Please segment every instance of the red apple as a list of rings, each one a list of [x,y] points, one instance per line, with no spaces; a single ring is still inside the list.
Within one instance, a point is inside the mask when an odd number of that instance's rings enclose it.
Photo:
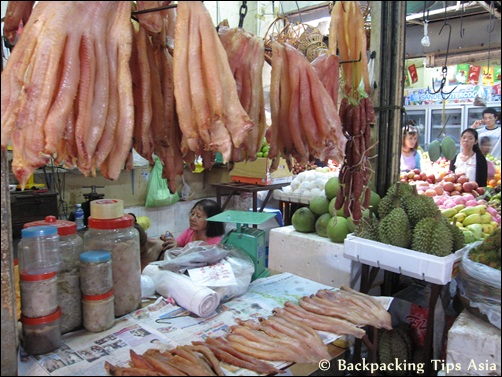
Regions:
[[[458,183],[454,183],[454,191],[456,191],[461,192],[462,190],[462,184]]]
[[[448,174],[443,177],[443,181],[450,182],[456,182],[456,176],[453,174]]]
[[[413,178],[414,181],[418,181],[421,180],[420,174],[415,174]]]
[[[432,197],[437,195],[437,192],[433,189],[428,189],[425,191],[425,195]]]
[[[454,189],[454,184],[451,182],[444,182],[442,185],[444,190],[448,192],[452,192]]]
[[[436,190],[437,195],[443,195],[444,193],[444,189],[441,185],[437,185],[435,186],[434,187],[435,192]]]
[[[414,169],[413,168],[413,172],[416,174],[420,174],[421,173],[420,169],[416,169],[418,168]]]
[[[469,192],[473,191],[473,186],[471,182],[465,182],[462,184],[462,188],[464,192]]]
[[[436,179],[436,178],[434,174],[430,174],[427,176],[427,180],[433,183],[435,183]]]
[[[425,181],[425,179],[426,181],[428,177],[426,173],[425,172],[421,172],[423,173],[420,173],[420,179]]]
[[[479,194],[476,190],[472,190],[471,193],[475,198],[479,196]]]
[[[464,175],[460,176],[459,176],[456,181],[457,183],[464,184],[464,183],[469,182],[469,178]]]
[[[479,187],[475,189],[478,193],[480,195],[484,195],[485,193],[485,188],[483,187]]]
[[[475,181],[471,181],[469,182],[473,185],[473,189],[476,190],[479,186],[477,182]]]

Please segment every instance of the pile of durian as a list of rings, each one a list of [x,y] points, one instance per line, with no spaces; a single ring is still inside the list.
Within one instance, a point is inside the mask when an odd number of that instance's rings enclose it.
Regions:
[[[404,182],[398,182],[389,188],[386,194],[381,200],[378,206],[378,217],[364,218],[355,229],[354,234],[359,237],[442,257],[446,256],[465,246],[463,233],[458,227],[448,222],[447,218],[442,214],[431,197],[417,194],[416,187]]]

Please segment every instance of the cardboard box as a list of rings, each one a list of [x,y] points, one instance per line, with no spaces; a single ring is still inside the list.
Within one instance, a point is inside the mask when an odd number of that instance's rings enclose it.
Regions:
[[[367,265],[381,268],[387,271],[393,272],[432,283],[444,285],[448,283],[457,274],[462,255],[467,247],[456,251],[455,253],[444,257],[437,256],[395,246],[362,238],[349,234],[344,242],[344,256],[349,259],[360,262]]]
[[[292,178],[292,174],[287,165],[286,161],[282,158],[280,159],[278,167],[274,172],[270,173],[270,168],[272,160],[265,158],[258,158],[254,161],[248,161],[236,163],[230,174],[232,181],[252,184],[265,185],[291,182]]]
[[[288,183],[292,181],[292,177],[270,178],[255,178],[236,176],[231,176],[231,181],[256,185],[264,185],[262,186],[284,183]]]

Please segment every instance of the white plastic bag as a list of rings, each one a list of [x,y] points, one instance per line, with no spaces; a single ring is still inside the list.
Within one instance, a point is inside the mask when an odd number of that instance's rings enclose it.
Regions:
[[[182,273],[188,270],[192,271],[198,268],[202,269],[207,266],[214,266],[220,262],[225,266],[216,266],[223,269],[231,268],[232,277],[223,283],[217,274],[207,277],[207,272],[204,280],[198,279],[195,283],[199,285],[202,284],[218,293],[221,302],[225,302],[246,292],[250,283],[255,270],[254,264],[251,258],[244,252],[231,246],[222,244],[210,245],[202,241],[194,241],[181,248],[172,249],[165,253],[164,260],[154,263],[162,270],[176,271]],[[201,276],[194,273],[193,276]]]
[[[459,294],[465,299],[469,301],[470,307],[478,309],[480,313],[486,316],[490,323],[500,329],[501,327],[501,271],[480,263],[475,262],[469,259],[469,252],[482,243],[482,240],[469,245],[462,257],[458,275],[456,278],[458,285]]]

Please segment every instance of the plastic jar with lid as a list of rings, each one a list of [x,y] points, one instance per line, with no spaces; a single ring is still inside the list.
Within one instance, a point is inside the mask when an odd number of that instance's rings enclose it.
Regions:
[[[83,319],[83,324],[86,330],[93,332],[102,332],[112,327],[115,321],[114,306],[114,299],[113,290],[111,290],[105,294],[95,295],[82,295]]]
[[[84,295],[100,295],[112,290],[113,286],[111,256],[111,252],[101,250],[85,251],[80,256],[80,286],[81,290]]]
[[[64,334],[77,328],[82,325],[82,316],[81,297],[79,273],[80,262],[79,257],[83,250],[83,240],[77,233],[77,226],[75,222],[64,220],[59,220],[54,216],[48,216],[43,220],[31,222],[24,224],[24,228],[28,228],[38,226],[56,226],[59,237],[61,263],[58,272],[58,301],[62,311],[61,324],[61,332]]]
[[[23,335],[23,347],[26,352],[32,355],[39,355],[54,351],[61,345],[61,334],[60,325],[61,309],[58,307],[55,312],[47,316],[34,318],[29,318],[22,315],[21,319]]]
[[[56,272],[52,272],[41,274],[28,274],[24,271],[20,271],[20,278],[21,310],[23,316],[30,318],[43,317],[54,313],[58,307],[58,295],[57,276]]]
[[[30,222],[23,225],[24,228],[28,228],[36,226],[56,226],[60,243],[61,264],[59,267],[59,272],[67,272],[75,270],[78,271],[79,265],[79,256],[84,251],[83,244],[83,240],[77,233],[77,227],[75,222],[64,220],[59,220],[54,216],[48,216],[43,220]]]
[[[86,251],[93,250],[105,250],[111,252],[113,286],[114,296],[115,316],[119,317],[129,313],[137,309],[141,306],[141,273],[139,233],[134,227],[134,218],[130,215],[124,215],[120,217],[111,219],[99,219],[92,216],[88,217],[88,229],[84,235],[84,248]]]
[[[58,271],[61,263],[60,242],[57,227],[53,226],[35,226],[26,228],[21,230],[22,238],[18,247],[19,252],[18,254],[20,271],[24,271],[29,274],[41,274]]]

